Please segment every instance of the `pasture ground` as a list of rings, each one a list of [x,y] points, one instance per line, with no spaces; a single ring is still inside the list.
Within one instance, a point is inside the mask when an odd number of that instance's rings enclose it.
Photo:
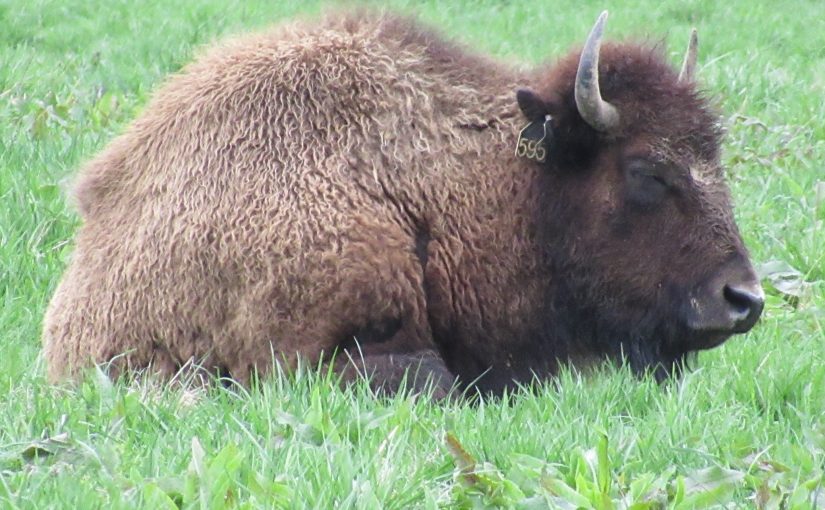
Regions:
[[[739,224],[769,293],[764,319],[753,332],[699,356],[697,367],[680,381],[660,387],[609,365],[585,376],[570,371],[539,390],[473,406],[454,404],[443,407],[407,397],[376,402],[363,387],[347,393],[334,388],[326,374],[305,371],[294,378],[275,378],[250,391],[231,386],[196,391],[147,383],[138,386],[114,385],[95,371],[76,388],[46,385],[39,341],[41,315],[62,271],[79,220],[64,198],[64,184],[81,163],[96,153],[140,111],[155,86],[190,60],[197,47],[218,37],[257,28],[320,7],[316,2],[185,0],[176,1],[0,0],[0,508],[422,508],[499,506],[517,508],[825,508],[825,169],[825,9],[820,1],[753,2],[749,0],[664,2],[653,0],[610,1],[609,39],[638,34],[665,43],[676,66],[693,25],[700,33],[699,78],[721,106],[729,133],[724,150]],[[417,13],[459,39],[508,60],[537,63],[582,42],[605,2],[572,2],[396,0],[391,5]]]

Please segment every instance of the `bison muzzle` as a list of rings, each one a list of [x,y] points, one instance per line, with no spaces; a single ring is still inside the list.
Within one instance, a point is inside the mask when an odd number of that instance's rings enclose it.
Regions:
[[[76,235],[75,251],[44,318],[44,346],[51,380],[71,377],[90,363],[109,363],[114,373],[147,369],[171,376],[193,359],[203,367],[244,383],[278,363],[291,368],[300,360],[333,364],[346,380],[367,373],[375,386],[396,391],[405,381],[415,389],[430,379],[439,395],[456,385],[494,392],[555,373],[561,364],[606,358],[628,363],[637,372],[667,378],[691,352],[716,346],[735,333],[747,332],[759,318],[765,298],[736,226],[719,154],[722,132],[717,115],[695,85],[696,37],[693,33],[681,72],[673,71],[659,49],[629,43],[601,44],[607,13],[601,15],[584,46],[551,65],[523,71],[477,54],[405,18],[362,14],[329,16],[320,25],[295,23],[262,34],[239,38],[211,49],[163,85],[137,120],[81,171],[73,193],[84,222]]]

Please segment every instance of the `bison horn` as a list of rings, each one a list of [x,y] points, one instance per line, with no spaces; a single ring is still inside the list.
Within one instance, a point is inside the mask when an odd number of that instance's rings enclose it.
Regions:
[[[691,33],[689,44],[685,54],[681,70],[678,78],[680,82],[685,81],[692,81],[694,76],[695,67],[696,67],[698,43],[698,34],[696,29],[694,28]]]
[[[619,114],[616,108],[602,98],[599,86],[599,74],[598,70],[600,46],[604,27],[608,14],[605,10],[599,17],[589,35],[581,54],[576,77],[575,92],[575,99],[578,111],[585,122],[595,129],[602,132],[608,132],[616,128],[619,123]]]

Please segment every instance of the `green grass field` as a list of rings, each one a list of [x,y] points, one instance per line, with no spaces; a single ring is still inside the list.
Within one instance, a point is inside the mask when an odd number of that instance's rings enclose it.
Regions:
[[[413,12],[480,50],[527,64],[553,58],[583,40],[601,9],[611,9],[607,38],[632,36],[665,43],[676,66],[693,25],[700,33],[699,79],[721,106],[729,133],[724,150],[738,221],[755,263],[764,271],[768,301],[762,322],[749,334],[699,356],[695,368],[679,381],[660,386],[608,365],[587,376],[567,371],[534,394],[518,394],[478,405],[434,405],[423,399],[374,400],[364,387],[341,392],[324,373],[301,372],[297,377],[272,379],[253,389],[213,387],[201,391],[157,384],[119,385],[94,372],[79,386],[57,387],[45,383],[39,336],[42,313],[62,271],[79,220],[65,197],[65,185],[81,163],[95,154],[139,113],[155,86],[191,59],[198,47],[224,35],[240,33],[321,8],[314,2],[183,0],[176,1],[0,0],[0,508],[483,508],[825,508],[825,105],[825,6],[818,0],[781,2],[623,0],[619,2],[393,1],[394,7]]]

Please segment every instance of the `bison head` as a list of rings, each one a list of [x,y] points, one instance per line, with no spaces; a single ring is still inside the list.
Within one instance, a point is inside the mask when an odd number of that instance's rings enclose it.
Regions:
[[[537,92],[523,88],[516,94],[521,109],[530,122],[549,122],[550,140],[541,173],[542,216],[546,222],[544,245],[561,282],[553,284],[551,306],[575,317],[569,341],[572,350],[604,352],[624,356],[637,371],[653,370],[659,379],[665,376],[691,352],[714,347],[735,333],[745,333],[758,321],[765,297],[735,223],[730,198],[719,156],[722,130],[706,99],[696,90],[692,75],[697,51],[695,31],[680,74],[667,65],[659,49],[629,44],[601,44],[606,12],[599,17],[581,53],[565,58],[538,80]]]

